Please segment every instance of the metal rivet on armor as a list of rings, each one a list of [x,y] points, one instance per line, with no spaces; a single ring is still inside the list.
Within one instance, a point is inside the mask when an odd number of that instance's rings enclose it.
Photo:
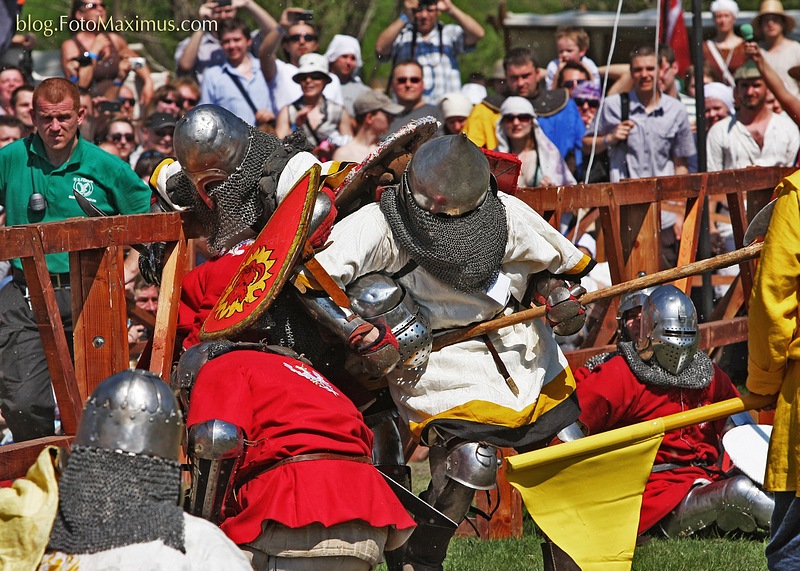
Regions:
[[[103,347],[105,343],[105,339],[101,336],[97,336],[92,340],[92,344],[95,348],[99,348],[98,349]]]

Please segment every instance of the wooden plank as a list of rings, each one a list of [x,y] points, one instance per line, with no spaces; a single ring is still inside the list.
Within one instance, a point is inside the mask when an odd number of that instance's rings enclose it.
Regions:
[[[622,181],[615,183],[580,184],[564,188],[559,196],[559,187],[542,187],[535,190],[521,187],[515,195],[540,213],[555,211],[560,202],[565,210],[574,210],[578,208],[608,207],[612,196],[617,205],[638,204],[669,200],[684,200],[698,197],[703,187],[703,177],[707,177],[707,195],[714,195],[732,193],[747,193],[767,189],[771,192],[781,179],[795,171],[795,167],[749,167],[751,168],[679,176],[646,178]]]
[[[700,324],[698,328],[700,335],[699,346],[701,350],[707,351],[716,347],[748,340],[748,319],[745,315],[724,321],[717,321]],[[616,345],[610,345],[590,347],[572,351],[564,352],[570,366],[573,370],[584,365],[587,359],[598,354],[616,351]]]
[[[21,259],[31,304],[42,342],[51,380],[61,415],[62,427],[66,434],[75,434],[82,407],[83,400],[78,390],[74,369],[70,353],[70,346],[66,337],[54,291],[46,263],[38,226],[25,226],[32,256]]]
[[[702,183],[699,195],[695,198],[691,198],[687,200],[681,235],[677,264],[679,266],[687,264],[695,261],[698,249],[701,221],[701,216],[703,211],[705,199],[705,193],[707,186],[707,175],[703,174],[701,178]],[[685,293],[690,294],[690,278],[684,278],[676,281],[673,285]]]
[[[68,447],[73,440],[74,436],[52,436],[8,445],[0,447],[0,481],[11,480],[25,476],[28,470],[35,462],[41,450],[47,446]]]
[[[620,226],[617,230],[619,238],[623,244],[623,249],[629,249],[625,265],[625,280],[633,279],[642,271],[648,274],[656,273],[661,269],[660,218],[660,210],[658,203],[632,205],[621,208]]]
[[[118,246],[126,244],[144,244],[159,241],[175,241],[182,235],[188,238],[197,238],[203,235],[198,222],[188,213],[141,214],[125,216],[112,216],[101,218],[79,218],[58,222],[45,223],[36,225],[41,235],[42,246],[45,253],[62,252],[103,248],[114,245]],[[31,247],[24,238],[24,227],[10,227],[0,229],[0,251],[5,258],[18,258],[31,256]]]
[[[73,305],[76,309],[75,329],[74,333],[75,363],[79,389],[84,401],[100,382],[113,374],[128,369],[129,359],[126,323],[127,319],[124,284],[122,246],[109,246],[108,248],[78,251],[71,254],[71,266],[73,273],[77,272],[78,276],[73,285]]]
[[[152,351],[149,370],[169,383],[176,341],[176,330],[181,290],[181,284],[186,268],[189,250],[185,238],[182,237],[166,251],[166,261],[162,275],[162,280],[152,346]]]

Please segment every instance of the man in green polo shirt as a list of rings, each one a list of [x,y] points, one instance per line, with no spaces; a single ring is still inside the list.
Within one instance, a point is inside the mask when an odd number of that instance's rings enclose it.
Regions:
[[[150,191],[127,164],[80,137],[78,130],[84,119],[84,112],[79,106],[79,91],[75,85],[61,78],[51,78],[37,86],[33,95],[33,122],[37,132],[0,150],[0,204],[6,208],[8,225],[58,221],[85,215],[75,199],[73,189],[107,214],[126,214],[143,213],[149,211]],[[16,442],[54,435],[55,404],[45,355],[28,295],[20,260],[15,258],[12,262],[13,280],[0,292],[0,408]],[[68,341],[72,342],[72,324],[68,253],[57,253],[46,257]]]

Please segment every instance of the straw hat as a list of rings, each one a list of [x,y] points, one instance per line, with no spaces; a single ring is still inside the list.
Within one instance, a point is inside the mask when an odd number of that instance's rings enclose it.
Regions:
[[[777,15],[782,17],[784,21],[783,30],[783,35],[788,35],[795,26],[796,24],[795,19],[785,13],[781,0],[763,0],[760,5],[758,15],[753,19],[752,24],[756,31],[760,31],[762,18],[767,15]]]

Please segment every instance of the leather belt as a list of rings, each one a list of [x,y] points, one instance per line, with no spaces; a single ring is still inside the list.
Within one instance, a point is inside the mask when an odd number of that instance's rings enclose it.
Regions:
[[[373,461],[371,457],[367,456],[357,456],[333,453],[312,453],[310,454],[303,454],[285,458],[279,461],[266,466],[260,463],[256,463],[237,472],[235,485],[237,489],[254,478],[260,475],[288,464],[307,461],[322,460],[328,460],[347,461],[373,465]]]
[[[49,274],[54,290],[58,290],[65,289],[70,287],[70,276],[69,271],[65,273],[54,273]],[[13,281],[20,286],[27,287],[24,272],[16,268],[14,268],[12,273]]]

